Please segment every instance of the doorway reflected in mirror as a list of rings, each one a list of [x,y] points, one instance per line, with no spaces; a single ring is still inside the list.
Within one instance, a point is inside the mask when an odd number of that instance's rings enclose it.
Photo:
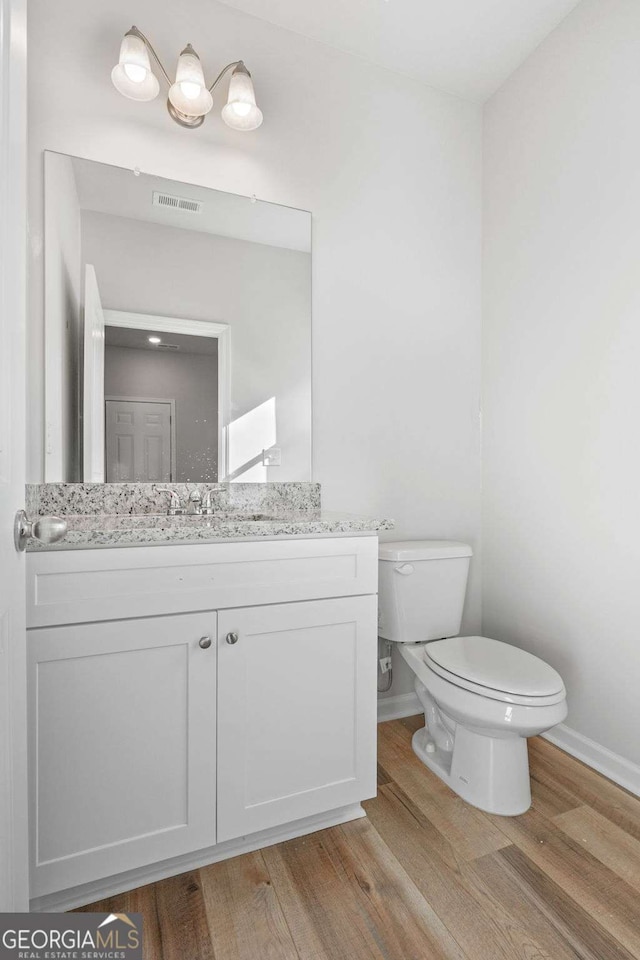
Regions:
[[[151,334],[148,330],[106,325],[104,368],[105,446],[104,476],[107,482],[218,482],[218,464],[222,460],[224,473],[224,451],[219,450],[218,412],[219,408],[218,338],[177,334],[159,328]]]

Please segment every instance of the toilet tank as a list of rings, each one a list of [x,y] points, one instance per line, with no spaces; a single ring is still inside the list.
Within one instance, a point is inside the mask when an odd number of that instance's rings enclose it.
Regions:
[[[380,543],[379,555],[379,636],[397,642],[420,642],[456,636],[460,631],[469,567],[472,551],[469,545],[455,541],[418,540]]]

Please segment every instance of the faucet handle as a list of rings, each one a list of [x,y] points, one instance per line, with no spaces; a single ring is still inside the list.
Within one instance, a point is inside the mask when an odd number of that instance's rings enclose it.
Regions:
[[[207,515],[213,515],[212,499],[213,491],[210,489],[205,491],[204,496],[202,501],[203,513]]]
[[[202,515],[202,496],[199,489],[196,487],[189,493],[188,498],[187,513],[197,515]]]
[[[180,496],[175,490],[167,487],[162,488],[158,486],[157,492],[169,494],[170,499],[168,513],[170,516],[174,516],[182,512]]]

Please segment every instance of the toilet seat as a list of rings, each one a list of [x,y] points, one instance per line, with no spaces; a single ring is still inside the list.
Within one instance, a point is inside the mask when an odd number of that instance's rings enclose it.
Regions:
[[[470,637],[455,637],[429,642],[424,645],[424,660],[427,667],[443,679],[455,686],[494,700],[527,706],[544,706],[556,704],[565,698],[566,692],[560,675],[549,665],[539,658],[507,643],[484,637],[474,636]]]

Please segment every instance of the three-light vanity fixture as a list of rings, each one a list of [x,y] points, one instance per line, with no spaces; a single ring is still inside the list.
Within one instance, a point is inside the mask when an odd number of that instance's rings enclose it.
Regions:
[[[259,127],[263,119],[263,114],[256,104],[251,75],[242,61],[231,62],[225,66],[211,85],[207,87],[200,59],[191,44],[187,45],[178,58],[175,81],[173,83],[150,42],[138,28],[134,26],[125,34],[121,44],[119,62],[113,69],[111,76],[114,86],[125,97],[140,101],[151,101],[159,94],[159,81],[151,70],[150,54],[169,88],[167,106],[170,115],[178,123],[185,127],[194,128],[201,126],[207,113],[213,108],[212,92],[227,73],[232,70],[227,101],[222,111],[222,118],[228,126],[241,131],[250,131]]]

